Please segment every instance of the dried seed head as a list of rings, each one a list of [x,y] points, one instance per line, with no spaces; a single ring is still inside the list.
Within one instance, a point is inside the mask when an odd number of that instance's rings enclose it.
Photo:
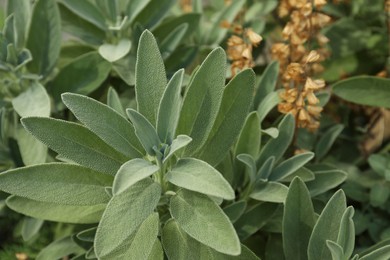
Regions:
[[[286,76],[289,78],[296,80],[301,78],[301,76],[304,72],[303,68],[302,68],[301,64],[297,63],[290,63],[287,67],[286,72]]]
[[[246,34],[250,41],[254,46],[256,46],[261,42],[263,38],[258,34],[254,32],[251,28],[250,28],[246,30]]]
[[[324,80],[313,80],[309,77],[308,77],[305,84],[304,88],[306,91],[309,90],[317,90],[325,87],[325,83]]]
[[[304,62],[309,63],[316,62],[320,59],[320,55],[317,51],[314,50],[310,51],[310,52],[306,58],[306,61]]]

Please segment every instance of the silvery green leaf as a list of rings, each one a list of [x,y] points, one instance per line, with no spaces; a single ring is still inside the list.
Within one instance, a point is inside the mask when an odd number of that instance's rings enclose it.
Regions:
[[[61,43],[61,20],[59,10],[55,1],[49,0],[37,0],[34,6],[30,23],[30,29],[28,34],[26,46],[31,52],[33,59],[28,65],[29,71],[36,74],[46,76],[52,71],[55,66],[60,53]]]
[[[145,30],[140,37],[137,54],[137,58],[135,72],[136,79],[135,82],[135,87],[137,106],[138,112],[146,117],[150,121],[152,125],[156,124],[157,113],[161,98],[165,90],[167,81],[166,77],[164,64],[156,41],[153,35],[147,30]]]
[[[342,183],[344,182],[347,177],[347,173],[341,170],[336,169],[332,170],[329,170],[313,172],[315,173],[315,179],[306,183],[312,197],[316,196],[336,187]]]
[[[103,188],[112,183],[112,177],[106,174],[100,173],[84,167],[76,165],[59,163],[49,163],[8,170],[0,174],[0,190],[15,195],[42,202],[56,203],[64,205],[77,205],[81,206],[92,205],[107,203],[109,199]]]
[[[167,155],[164,156],[163,163],[164,163],[170,159],[174,154],[180,153],[192,140],[193,139],[185,135],[178,135],[172,142],[172,143],[169,147],[169,151]]]
[[[190,236],[201,243],[210,247],[219,252],[230,255],[239,255],[241,252],[240,242],[231,222],[218,205],[205,195],[181,189],[176,195],[171,198],[170,205],[170,211],[172,216],[183,230]],[[192,216],[189,220],[188,216]]]
[[[170,80],[167,85],[160,102],[158,110],[157,123],[157,131],[160,138],[162,142],[167,144],[171,144],[174,136],[179,118],[182,101],[181,94],[181,88],[183,80],[184,70],[182,69],[175,73]]]
[[[355,228],[353,218],[352,220],[354,213],[354,208],[350,205],[345,211],[343,215],[340,223],[340,227],[337,239],[337,244],[343,249],[343,253],[344,257],[349,259],[352,255],[355,247]]]
[[[162,54],[163,59],[166,59],[175,51],[182,40],[188,29],[188,24],[184,23],[177,26],[166,36],[159,46]]]
[[[278,137],[279,133],[279,130],[277,128],[271,127],[272,128],[265,129],[263,130],[262,128],[261,132],[264,134],[266,134],[272,138],[274,138],[274,139]]]
[[[315,150],[316,160],[319,161],[328,153],[332,145],[333,145],[337,138],[343,130],[344,126],[340,124],[337,124],[327,130],[322,137],[321,137],[316,145]]]
[[[268,158],[257,172],[256,175],[256,179],[259,180],[268,180],[274,166],[275,158],[276,157],[272,156]],[[270,180],[272,181],[271,178]]]
[[[42,142],[55,151],[65,157],[77,163],[98,171],[108,173],[114,175],[122,164],[129,159],[115,150],[104,142],[97,136],[86,128],[81,125],[74,123],[56,119],[40,117],[28,117],[21,120],[24,127],[33,135]]]
[[[307,248],[310,236],[316,221],[314,210],[310,195],[308,189],[300,178],[296,177],[290,185],[285,203],[283,217],[283,244],[284,254],[287,260],[294,259],[307,259]]]
[[[135,129],[135,133],[144,148],[148,154],[153,156],[157,152],[152,148],[159,148],[161,143],[162,143],[159,138],[155,129],[148,119],[146,118],[141,114],[135,110],[133,109],[127,109],[126,111],[128,116],[130,119]]]
[[[126,9],[126,13],[128,17],[128,22],[131,23],[136,16],[137,16],[139,12],[141,12],[144,8],[150,1],[151,0],[130,0],[132,1],[128,1],[128,4]]]
[[[88,97],[76,94],[68,93],[62,94],[62,99],[64,103],[73,113],[77,119],[109,145],[126,156],[132,158],[140,157],[144,154],[142,146],[136,136],[134,128],[129,121],[124,118],[114,110],[106,105]]]
[[[146,6],[143,7],[142,11],[140,11],[136,17],[132,20],[132,24],[140,24],[145,28],[150,28],[152,29],[158,25],[169,12],[171,8],[176,2],[175,0],[149,0]]]
[[[44,116],[48,117],[50,114],[50,98],[45,89],[40,83],[34,81],[31,85],[27,90],[23,92],[12,100],[12,104],[15,110],[21,117],[36,116]]]
[[[267,115],[275,106],[279,104],[281,100],[279,96],[279,92],[277,91],[273,91],[266,95],[258,106],[257,109],[256,107],[260,120],[261,123]]]
[[[137,158],[138,159],[133,159],[127,162],[121,166],[116,175],[114,180],[113,187],[113,194],[118,195],[126,190],[131,186],[137,182],[141,180],[150,176],[158,171],[159,171],[159,167],[155,165],[150,162],[143,159]]]
[[[309,241],[308,248],[308,260],[326,260],[331,259],[331,254],[326,245],[326,240],[336,241],[338,234],[340,226],[340,221],[346,209],[346,200],[345,195],[341,189],[333,195],[326,205],[321,214],[314,227]]]
[[[304,153],[296,155],[284,161],[274,168],[271,174],[269,179],[273,181],[277,181],[285,178],[297,171],[298,169],[302,167],[309,161],[314,157],[314,153],[310,152],[306,152],[308,153]]]
[[[364,257],[359,258],[359,260],[385,260],[389,259],[390,255],[390,247],[389,245],[377,249],[368,254],[363,256]]]
[[[118,94],[114,88],[112,87],[110,87],[108,91],[107,98],[107,105],[113,109],[122,116],[126,118],[126,113],[122,105]]]
[[[343,259],[344,255],[343,250],[343,248],[335,242],[330,240],[326,240],[326,244],[331,254],[332,258],[332,260],[338,260]]]
[[[247,154],[241,154],[237,155],[237,160],[238,160],[244,164],[247,168],[247,172],[249,173],[250,181],[254,183],[256,180],[256,173],[257,169],[256,167],[256,163],[254,159],[251,155]]]
[[[261,201],[280,203],[284,203],[287,196],[288,191],[288,187],[280,183],[276,182],[259,182],[255,187],[251,194],[250,193],[250,198]]]
[[[75,243],[73,241],[68,235],[67,237],[62,238],[55,241],[50,244],[41,251],[36,257],[37,260],[48,260],[59,259],[63,257],[65,257],[71,254],[78,254],[83,253],[83,249],[80,247]]]
[[[105,59],[110,62],[114,62],[117,61],[122,58],[128,54],[131,48],[131,42],[127,39],[122,39],[116,44],[110,44],[106,43],[100,46],[98,50],[100,55]]]
[[[150,179],[145,179],[131,186],[123,192],[114,196],[108,204],[100,222],[96,233],[94,245],[96,254],[99,259],[113,259],[108,257],[119,250],[129,247],[131,244],[131,237],[140,225],[141,224],[154,212],[160,198],[161,190],[161,186]]]
[[[34,218],[65,223],[84,224],[98,223],[106,207],[106,203],[89,206],[63,205],[56,203],[41,202],[25,198],[12,195],[6,201],[7,206],[14,211]]]
[[[268,65],[264,71],[261,77],[261,79],[257,87],[255,96],[253,104],[254,109],[257,109],[259,105],[264,99],[267,95],[273,91],[274,91],[279,74],[279,62],[275,61],[274,61]]]
[[[89,1],[69,0],[61,0],[61,3],[65,5],[71,11],[87,21],[93,24],[99,28],[106,31],[107,27],[106,22],[104,17],[100,11]]]
[[[229,150],[234,143],[242,128],[249,110],[253,95],[255,79],[255,73],[250,69],[246,69],[237,74],[227,85],[224,89],[220,108],[210,133],[205,143],[196,156],[196,157],[205,161],[214,166],[218,165],[223,159],[229,151]]]
[[[178,125],[176,135],[183,134],[190,136],[193,140],[187,147],[185,151],[185,155],[190,155],[194,153],[205,143],[217,116],[222,96],[225,79],[226,57],[225,53],[222,48],[216,48],[206,58],[194,75],[187,88],[185,95]]]
[[[183,159],[180,159],[171,169],[166,175],[166,180],[178,186],[189,190],[196,191],[201,193],[226,199],[227,200],[231,200],[235,198],[234,192],[230,185],[224,178],[221,173],[205,162],[197,159],[191,158],[187,158]]]
[[[24,47],[26,38],[26,34],[28,25],[28,21],[30,20],[31,16],[31,4],[29,1],[19,0],[14,0],[12,1],[8,1],[7,4],[7,13],[9,14],[13,13],[14,17],[15,28],[17,28],[18,29],[13,29],[16,35],[15,40],[16,40],[15,44],[18,49],[22,49]]]
[[[234,202],[233,203],[223,208],[223,210],[225,213],[229,218],[232,223],[236,222],[241,216],[244,212],[246,210],[247,204],[245,200],[242,200]]]
[[[22,228],[21,232],[23,240],[26,241],[30,240],[31,239],[36,235],[38,234],[44,222],[43,220],[29,217],[25,217],[23,220],[22,224]]]

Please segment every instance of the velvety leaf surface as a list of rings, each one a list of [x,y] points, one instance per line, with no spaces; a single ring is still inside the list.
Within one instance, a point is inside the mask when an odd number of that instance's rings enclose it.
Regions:
[[[258,184],[257,184],[253,191],[250,195],[251,198],[256,200],[263,201],[279,203],[284,203],[285,200],[288,192],[288,187],[278,182],[263,182]]]
[[[57,240],[53,242],[46,247],[37,255],[36,259],[39,260],[50,260],[57,259],[68,256],[68,255],[73,254],[78,254],[83,252],[82,248],[80,248],[77,244],[72,241],[71,237],[68,236]]]
[[[249,69],[247,69],[236,75],[227,85],[224,90],[220,108],[210,133],[206,142],[200,151],[197,157],[205,161],[214,166],[218,164],[226,155],[231,147],[234,143],[242,128],[250,107],[254,89],[255,75],[253,71]]]
[[[62,3],[70,10],[79,16],[98,27],[103,30],[107,30],[107,27],[105,19],[103,15],[92,3],[88,1],[70,0],[61,0],[61,4]]]
[[[241,251],[239,239],[229,219],[218,205],[205,195],[181,189],[177,194],[177,195],[171,198],[170,207],[171,215],[185,232],[198,241],[214,249],[219,252],[231,255],[239,255]]]
[[[106,174],[100,173],[84,167],[76,165],[59,163],[49,163],[32,166],[29,166],[10,170],[0,174],[0,190],[15,195],[42,202],[56,203],[66,205],[76,205],[83,206],[107,203],[109,198],[105,191],[104,187],[112,184],[112,177]]]
[[[275,181],[288,177],[291,174],[295,172],[302,167],[309,161],[314,157],[314,153],[310,152],[306,152],[308,153],[304,153],[296,155],[284,161],[274,168],[271,174],[269,179]]]
[[[55,65],[60,54],[61,42],[61,23],[59,10],[55,1],[49,0],[38,0],[34,7],[30,24],[30,28],[27,39],[26,47],[30,50],[33,60],[28,65],[29,71],[36,74],[46,76],[51,72]]]
[[[82,224],[86,224],[97,223],[99,222],[107,204],[106,203],[89,206],[63,205],[56,203],[41,202],[21,197],[15,196],[10,196],[6,201],[8,207],[16,212],[32,217],[45,220],[67,223]]]
[[[259,104],[263,101],[265,97],[275,89],[276,84],[279,74],[279,64],[277,61],[273,61],[267,66],[262,75],[256,91],[255,97],[253,102],[253,106],[255,110],[258,108]]]
[[[235,195],[233,190],[228,182],[224,178],[221,173],[216,170],[211,166],[205,162],[197,159],[191,158],[186,158],[184,159],[180,159],[177,163],[166,175],[166,179],[170,182],[180,187],[190,190],[199,192],[205,194],[223,198],[229,200],[234,199]]]
[[[293,182],[290,185],[285,204],[283,216],[283,247],[286,260],[308,259],[307,248],[312,230],[316,222],[314,210],[310,195],[303,181],[299,178],[294,178]]]
[[[184,153],[190,155],[197,151],[205,142],[211,130],[218,113],[222,96],[225,79],[226,57],[225,53],[222,48],[217,48],[209,54],[196,72],[192,80],[189,85],[185,95],[178,125],[176,135],[183,134],[190,136],[193,140]]]
[[[66,93],[61,96],[64,103],[73,113],[77,119],[109,145],[126,156],[131,158],[140,157],[144,154],[142,146],[135,134],[134,128],[130,122],[111,108],[91,98],[76,94]]]
[[[21,120],[24,127],[38,139],[42,142],[61,155],[73,161],[90,168],[102,172],[109,173],[113,175],[116,173],[119,168],[128,158],[118,152],[109,146],[93,133],[86,128],[78,124],[56,119],[40,117],[28,117]]]
[[[154,125],[156,124],[157,111],[167,83],[164,64],[157,44],[155,38],[150,32],[146,30],[142,34],[139,41],[136,66],[135,72],[136,76],[135,88],[137,105],[138,112],[144,116]]]
[[[136,231],[138,227],[146,218],[152,214],[160,198],[161,189],[159,185],[150,179],[146,179],[133,185],[120,194],[114,196],[108,204],[97,229],[95,240],[95,251],[98,258],[105,259],[116,251],[120,251],[130,246],[131,242],[129,239],[132,234]]]

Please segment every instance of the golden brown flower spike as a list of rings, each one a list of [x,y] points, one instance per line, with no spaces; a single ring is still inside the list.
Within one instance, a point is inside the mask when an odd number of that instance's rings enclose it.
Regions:
[[[281,0],[278,10],[279,17],[284,17],[290,14],[290,19],[286,24],[282,31],[282,36],[285,41],[284,43],[275,43],[271,48],[273,58],[279,61],[280,65],[281,78],[281,82],[284,89],[280,93],[281,102],[278,106],[278,110],[282,113],[290,113],[295,116],[297,127],[306,128],[313,131],[319,127],[319,123],[318,119],[322,110],[319,106],[319,101],[315,94],[319,90],[325,88],[325,81],[318,79],[312,79],[313,75],[324,70],[320,63],[328,56],[328,52],[324,45],[329,41],[325,36],[320,34],[319,30],[324,26],[330,22],[331,18],[318,11],[326,4],[326,0]],[[315,39],[319,48],[315,50],[310,50],[310,46]]]

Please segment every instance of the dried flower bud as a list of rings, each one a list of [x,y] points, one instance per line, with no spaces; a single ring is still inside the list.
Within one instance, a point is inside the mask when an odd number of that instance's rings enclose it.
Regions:
[[[320,55],[317,51],[313,50],[311,51],[310,52],[306,58],[306,63],[309,63],[316,62],[320,59]]]
[[[304,72],[303,68],[302,68],[301,64],[297,63],[290,63],[287,67],[286,72],[289,78],[295,79],[299,79]]]
[[[321,112],[322,112],[323,108],[319,106],[315,106],[309,105],[310,106],[306,106],[308,107],[306,108],[310,115],[311,115],[318,118],[319,117]]]
[[[321,9],[325,4],[326,6],[327,1],[325,0],[314,0],[314,5],[317,9]]]
[[[231,23],[229,21],[225,20],[224,20],[220,23],[220,27],[227,29],[229,29],[231,27]]]
[[[310,116],[306,110],[302,108],[301,110],[300,108],[298,115],[298,119],[301,121],[306,121],[310,120]]]
[[[309,77],[308,77],[305,84],[304,89],[307,90],[317,90],[325,87],[325,81],[323,80],[313,80]]]
[[[256,46],[261,42],[263,38],[258,34],[254,32],[251,28],[249,28],[246,30],[246,34],[250,41],[254,46]]]
[[[311,105],[315,105],[319,103],[319,99],[315,96],[312,90],[309,90],[306,95],[308,102]]]

